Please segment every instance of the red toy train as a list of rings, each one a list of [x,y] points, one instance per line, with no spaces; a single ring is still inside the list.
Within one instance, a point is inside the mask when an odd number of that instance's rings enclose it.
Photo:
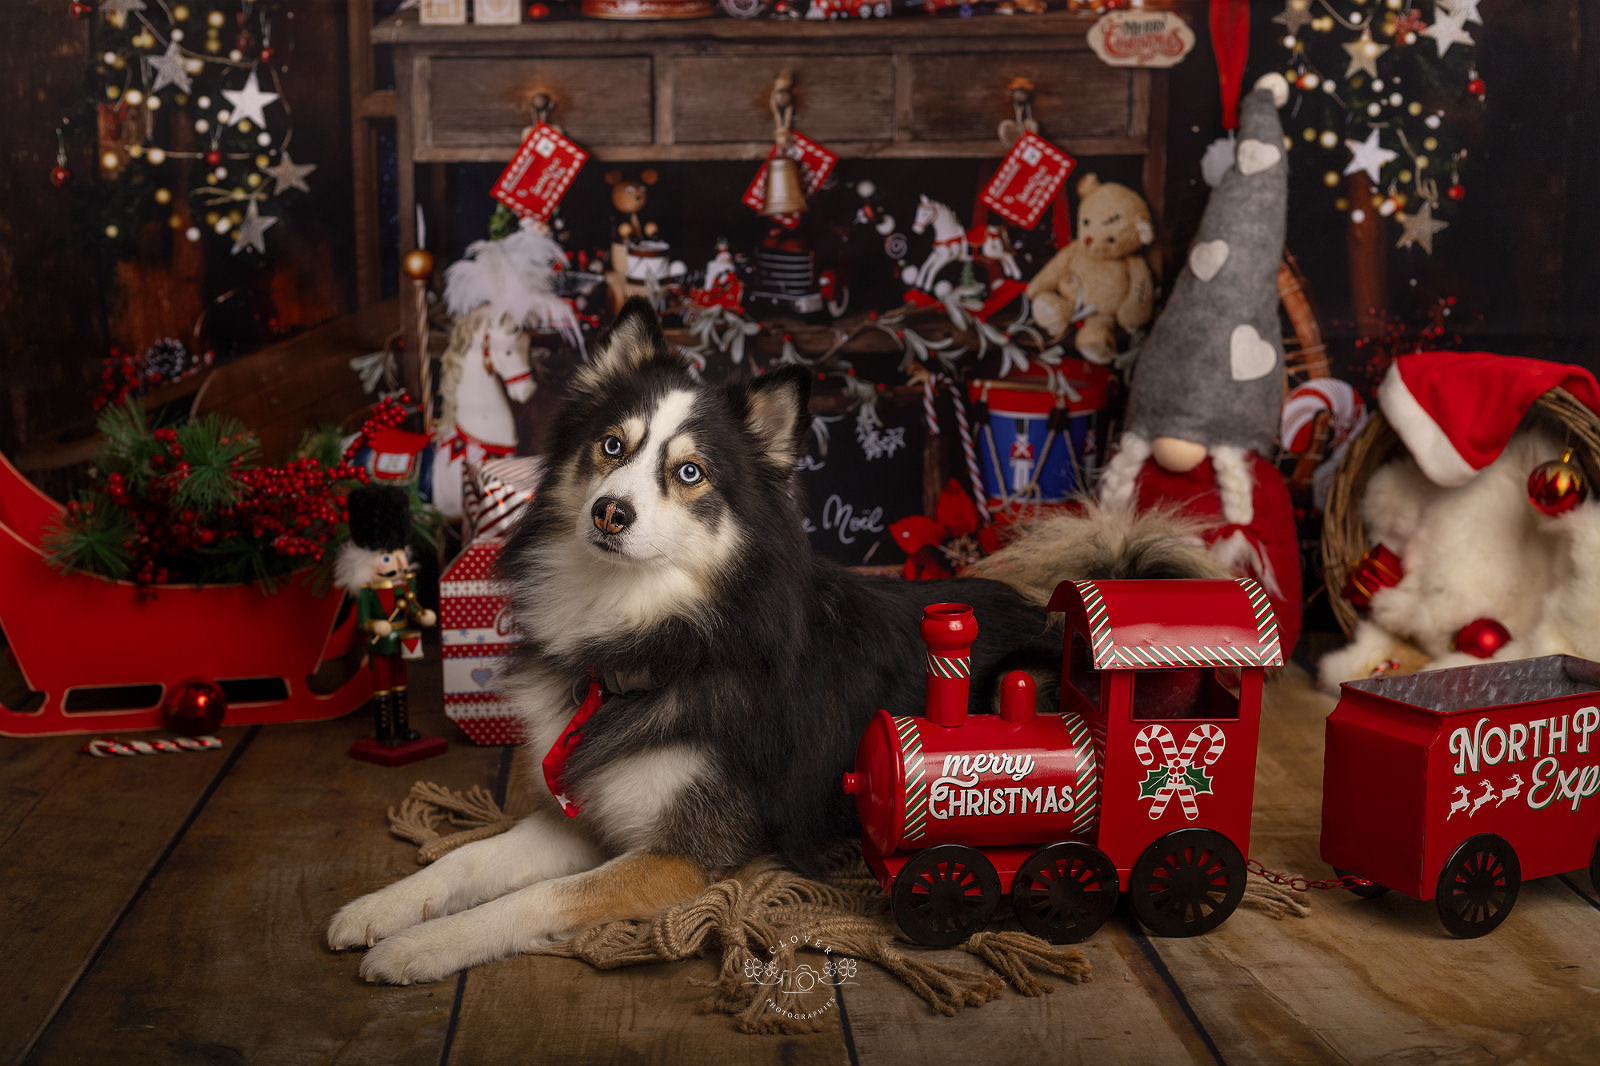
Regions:
[[[1321,849],[1324,861],[1376,883],[1357,892],[1376,896],[1391,887],[1421,901],[1432,899],[1445,929],[1460,937],[1482,936],[1498,926],[1514,906],[1521,880],[1588,867],[1593,881],[1600,886],[1600,664],[1561,655],[1351,682],[1343,686],[1340,703],[1327,721]]]
[[[926,607],[921,630],[929,648],[927,717],[894,717],[880,710],[860,742],[855,771],[845,776],[843,790],[856,796],[866,860],[890,898],[899,926],[918,943],[957,944],[985,924],[1006,892],[1024,928],[1056,943],[1082,941],[1107,921],[1124,889],[1139,920],[1159,935],[1186,936],[1207,932],[1230,916],[1243,896],[1264,668],[1283,663],[1275,623],[1264,590],[1250,580],[1230,581],[1114,581],[1062,583],[1048,606],[1067,621],[1060,714],[1036,713],[1031,678],[1017,671],[1004,680],[1000,715],[967,716],[970,650],[977,626],[970,609],[958,603]]]

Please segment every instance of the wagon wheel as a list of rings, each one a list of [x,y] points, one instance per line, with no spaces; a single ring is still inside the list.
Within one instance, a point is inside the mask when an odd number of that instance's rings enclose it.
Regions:
[[[1520,864],[1513,847],[1497,834],[1481,834],[1470,838],[1458,847],[1442,869],[1436,885],[1435,902],[1441,922],[1451,934],[1464,938],[1482,937],[1497,927],[1511,911],[1520,889]]]
[[[1180,937],[1199,935],[1217,927],[1233,913],[1244,893],[1247,867],[1239,850],[1226,836],[1212,830],[1194,828],[1170,832],[1148,846],[1133,867],[1129,882],[1129,891],[1134,911],[1141,922],[1158,935]]]
[[[1102,926],[1115,910],[1119,889],[1116,868],[1102,851],[1084,843],[1067,842],[1047,845],[1034,852],[1018,869],[1012,889],[1013,908],[1024,929],[1053,943],[1075,943],[1086,939]]]
[[[998,875],[989,860],[974,848],[956,844],[943,844],[924,850],[912,858],[896,876],[891,893],[892,909],[900,928],[915,942],[945,948],[962,942],[988,922],[1001,897]]]
[[[1350,892],[1363,899],[1375,899],[1387,894],[1390,888],[1374,882],[1366,885],[1353,885],[1347,886]],[[1353,875],[1351,871],[1335,866],[1334,871],[1336,876],[1340,878],[1360,875]]]

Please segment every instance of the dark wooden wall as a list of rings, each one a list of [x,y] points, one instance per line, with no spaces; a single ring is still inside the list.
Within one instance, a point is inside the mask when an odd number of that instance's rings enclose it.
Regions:
[[[294,122],[293,157],[319,167],[308,179],[311,191],[285,204],[282,221],[267,232],[268,259],[260,269],[210,239],[194,245],[155,222],[141,231],[138,257],[121,264],[103,256],[84,222],[97,191],[92,137],[68,138],[72,183],[59,190],[48,181],[55,154],[55,128],[64,115],[84,115],[97,16],[76,21],[63,0],[6,0],[8,34],[0,67],[0,95],[9,105],[0,129],[0,376],[0,450],[12,456],[50,440],[66,426],[88,423],[107,345],[139,351],[166,335],[189,339],[201,311],[211,306],[202,337],[223,359],[339,315],[354,305],[353,251],[344,1],[287,4],[273,24],[275,59]]]

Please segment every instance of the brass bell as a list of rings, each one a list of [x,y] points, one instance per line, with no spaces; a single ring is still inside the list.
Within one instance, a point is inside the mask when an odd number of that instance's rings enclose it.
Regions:
[[[763,215],[770,216],[807,211],[807,204],[802,188],[798,166],[794,160],[781,154],[769,159],[765,183]]]

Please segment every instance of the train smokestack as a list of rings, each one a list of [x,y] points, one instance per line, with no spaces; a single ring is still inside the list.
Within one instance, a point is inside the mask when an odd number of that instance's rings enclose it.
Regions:
[[[935,724],[947,727],[959,727],[966,721],[970,687],[971,649],[979,629],[970,606],[957,603],[938,603],[924,607],[921,634],[928,650],[926,685],[926,718]]]

